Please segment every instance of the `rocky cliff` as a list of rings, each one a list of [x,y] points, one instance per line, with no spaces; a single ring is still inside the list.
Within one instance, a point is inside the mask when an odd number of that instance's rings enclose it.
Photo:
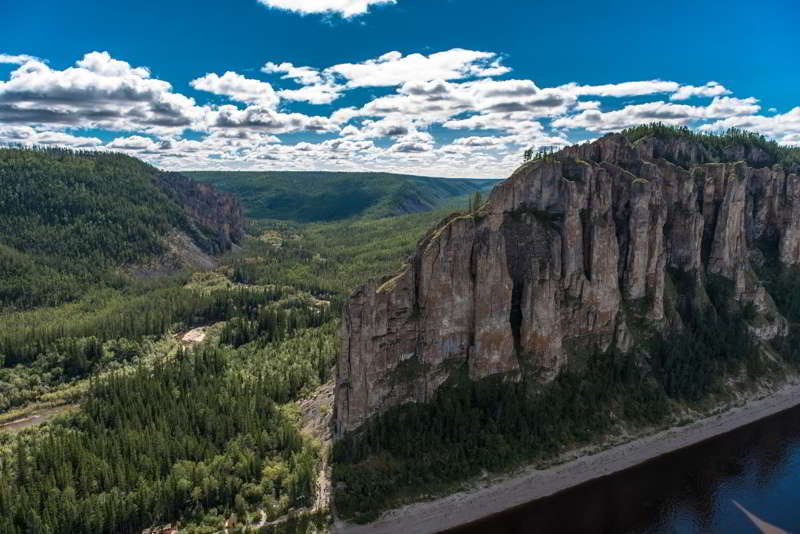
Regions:
[[[210,253],[218,253],[229,249],[244,236],[244,222],[241,205],[233,195],[218,190],[211,185],[197,182],[181,173],[167,172],[160,175],[159,179],[162,189],[172,196],[183,208],[195,226],[193,238],[202,249]]]
[[[214,268],[219,264],[214,256],[229,250],[244,237],[244,220],[240,203],[233,195],[218,190],[213,186],[195,181],[179,173],[171,172],[157,172],[154,178],[159,188],[171,198],[184,215],[176,220],[172,229],[159,237],[162,253],[125,266],[125,272],[139,278],[149,278],[169,275],[181,270],[205,270]]]
[[[693,138],[647,136],[632,142],[617,133],[523,165],[509,178],[495,187],[486,204],[475,213],[450,215],[423,238],[403,271],[388,279],[363,286],[353,294],[344,312],[343,339],[336,380],[336,431],[339,436],[360,426],[368,417],[405,402],[425,402],[447,381],[466,374],[474,380],[503,372],[512,381],[523,376],[538,383],[550,382],[566,365],[595,350],[630,350],[642,330],[660,330],[681,320],[676,312],[676,278],[697,288],[702,299],[710,279],[728,280],[736,302],[746,304],[752,315],[748,326],[754,340],[767,341],[786,333],[787,325],[756,272],[769,260],[792,266],[800,262],[800,168],[797,164],[780,165],[763,147],[741,143],[712,149]]]

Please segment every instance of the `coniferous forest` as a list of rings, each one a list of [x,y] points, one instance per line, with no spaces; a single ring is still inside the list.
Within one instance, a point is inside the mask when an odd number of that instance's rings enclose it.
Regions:
[[[272,514],[312,502],[319,450],[300,434],[270,393],[280,389],[264,372],[243,375],[235,371],[223,351],[213,347],[177,354],[175,360],[156,362],[150,367],[140,366],[128,372],[116,372],[90,385],[79,414],[69,423],[54,424],[42,435],[14,441],[3,459],[0,492],[0,514],[3,532],[82,532],[135,533],[160,521],[181,517],[203,516],[206,510],[234,510],[244,517],[250,508],[258,505]]]
[[[411,404],[391,409],[332,445],[327,434],[317,431],[330,416],[330,406],[310,418],[306,402],[330,387],[340,343],[338,331],[343,304],[355,286],[397,270],[429,227],[456,208],[473,214],[480,202],[467,196],[450,199],[435,210],[385,218],[362,217],[324,222],[249,219],[246,239],[222,254],[210,230],[197,224],[156,181],[157,170],[121,155],[14,149],[0,151],[0,172],[7,187],[0,194],[0,480],[0,531],[8,534],[79,532],[137,533],[151,527],[179,524],[182,532],[219,533],[226,521],[271,532],[310,532],[323,527],[328,516],[320,507],[318,479],[321,468],[332,466],[333,499],[339,516],[366,522],[393,505],[450,489],[485,470],[502,471],[528,463],[546,462],[567,449],[585,445],[620,429],[655,428],[671,422],[676,405],[695,405],[726,395],[724,377],[739,376],[754,380],[776,372],[744,333],[753,310],[733,301],[729,282],[708,275],[701,289],[676,271],[667,271],[666,308],[683,331],[649,332],[631,353],[590,353],[547,386],[495,377],[471,383],[466,374],[441,389],[429,404]],[[790,364],[799,366],[800,309],[795,298],[800,275],[776,262],[776,243],[764,242],[760,278],[766,282],[780,312],[790,321],[789,334],[773,343]],[[138,276],[129,266],[157,258],[166,250],[163,237],[176,229],[209,246],[216,265],[205,270],[179,269],[156,276]],[[793,161],[797,154],[757,139],[775,162]],[[696,135],[654,125],[625,135]],[[60,413],[41,425],[18,423],[47,409]],[[725,139],[702,137],[710,152],[725,150]],[[626,309],[632,326],[647,328],[636,309]],[[206,337],[198,342],[184,340],[187,333],[201,328]]]
[[[14,411],[37,401],[78,403],[76,411],[51,423],[15,434],[0,432],[0,502],[3,532],[138,532],[147,527],[178,521],[197,532],[214,531],[230,516],[254,524],[262,517],[271,521],[294,509],[311,508],[314,500],[322,444],[299,431],[299,420],[291,405],[330,379],[337,343],[330,304],[289,289],[259,288],[206,291],[179,286],[131,295],[120,294],[92,296],[103,307],[72,316],[67,310],[84,306],[84,301],[65,306],[66,310],[36,310],[16,314],[4,334],[5,365],[0,371],[4,409]],[[173,337],[191,326],[222,323],[212,339],[193,348],[184,346]],[[27,326],[38,320],[37,329]]]
[[[148,260],[164,252],[163,236],[176,228],[203,241],[203,230],[156,184],[156,170],[130,157],[56,150],[0,150],[0,167],[6,188],[0,196],[0,253],[2,317],[0,330],[0,424],[13,424],[0,428],[0,529],[3,533],[136,532],[166,524],[180,524],[183,532],[218,532],[227,520],[242,526],[280,521],[273,528],[283,532],[306,532],[322,526],[325,515],[317,506],[317,478],[328,449],[323,437],[302,430],[305,424],[296,404],[330,382],[339,345],[337,331],[342,300],[364,278],[396,269],[426,228],[445,213],[436,211],[386,219],[309,224],[286,221],[250,221],[249,236],[233,251],[217,256],[218,267],[203,272],[179,271],[155,277],[139,277],[126,273],[125,265]],[[13,423],[39,412],[63,408],[64,412],[46,423],[16,430]],[[189,346],[180,337],[193,328],[208,328],[205,341]]]
[[[202,250],[211,251],[217,248],[215,231],[192,219],[176,200],[176,193],[158,170],[134,158],[120,154],[97,152],[79,152],[63,149],[27,149],[1,148],[0,153],[0,182],[3,188],[0,197],[0,305],[19,309],[58,304],[75,299],[91,286],[119,287],[124,281],[119,267],[146,261],[166,252],[163,236],[171,232],[185,232]]]

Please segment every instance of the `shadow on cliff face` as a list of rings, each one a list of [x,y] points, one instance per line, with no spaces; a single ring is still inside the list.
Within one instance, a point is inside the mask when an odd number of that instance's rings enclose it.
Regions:
[[[505,260],[512,285],[509,321],[513,338],[513,344],[515,356],[519,362],[520,369],[525,369],[530,366],[526,359],[522,339],[522,329],[525,319],[523,311],[528,303],[524,302],[526,289],[534,287],[534,277],[548,269],[553,241],[561,230],[562,214],[556,211],[540,210],[528,205],[524,205],[516,210],[504,214],[504,218],[501,230],[505,244],[506,256]]]

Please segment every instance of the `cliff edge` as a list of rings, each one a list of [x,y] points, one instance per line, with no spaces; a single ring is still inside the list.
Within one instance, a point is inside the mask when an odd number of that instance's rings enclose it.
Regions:
[[[786,335],[788,326],[758,273],[769,262],[792,267],[800,262],[800,164],[780,162],[762,146],[744,143],[712,148],[693,138],[645,136],[633,141],[621,134],[610,134],[596,141],[566,149],[525,164],[493,190],[487,202],[474,213],[450,215],[424,237],[402,271],[390,278],[363,286],[354,293],[344,311],[342,345],[337,367],[335,424],[337,437],[360,427],[369,417],[406,402],[426,402],[444,383],[467,376],[474,381],[497,373],[538,384],[550,382],[567,364],[578,364],[587,354],[611,348],[627,352],[646,332],[681,326],[680,307],[707,300],[708,285],[719,280],[731,286],[732,299],[748,310],[748,329],[754,342],[767,342]]]

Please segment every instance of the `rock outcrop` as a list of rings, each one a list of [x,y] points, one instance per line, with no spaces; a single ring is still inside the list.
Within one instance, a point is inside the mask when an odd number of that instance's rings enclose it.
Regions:
[[[197,182],[180,173],[168,172],[159,176],[162,189],[173,197],[183,208],[195,226],[192,230],[192,237],[196,244],[206,252],[213,254],[228,250],[244,236],[244,222],[241,205],[233,195],[219,191],[211,185]]]
[[[543,383],[552,380],[567,363],[588,352],[613,347],[627,351],[637,339],[632,317],[654,329],[665,328],[672,320],[667,302],[675,289],[671,274],[696,282],[701,289],[710,277],[730,280],[736,301],[752,304],[759,320],[750,322],[754,338],[765,340],[786,334],[786,323],[756,273],[771,252],[784,266],[800,264],[800,169],[771,163],[769,155],[755,146],[731,146],[713,154],[693,139],[645,137],[633,143],[616,133],[521,166],[510,178],[495,187],[487,203],[475,214],[452,214],[426,235],[404,269],[392,278],[363,286],[353,294],[344,312],[342,350],[339,358],[336,385],[336,433],[341,436],[387,408],[408,402],[425,402],[446,382],[466,375],[475,380],[502,372],[511,380],[524,376]]]
[[[210,185],[197,182],[181,174],[172,172],[161,172],[156,175],[158,185],[184,212],[185,216],[175,221],[173,230],[162,236],[161,243],[164,250],[162,254],[125,266],[124,271],[128,274],[138,278],[152,278],[170,275],[183,269],[198,270],[206,270],[214,268],[218,265],[215,255],[228,251],[244,237],[244,220],[240,203],[233,195],[218,190]]]

